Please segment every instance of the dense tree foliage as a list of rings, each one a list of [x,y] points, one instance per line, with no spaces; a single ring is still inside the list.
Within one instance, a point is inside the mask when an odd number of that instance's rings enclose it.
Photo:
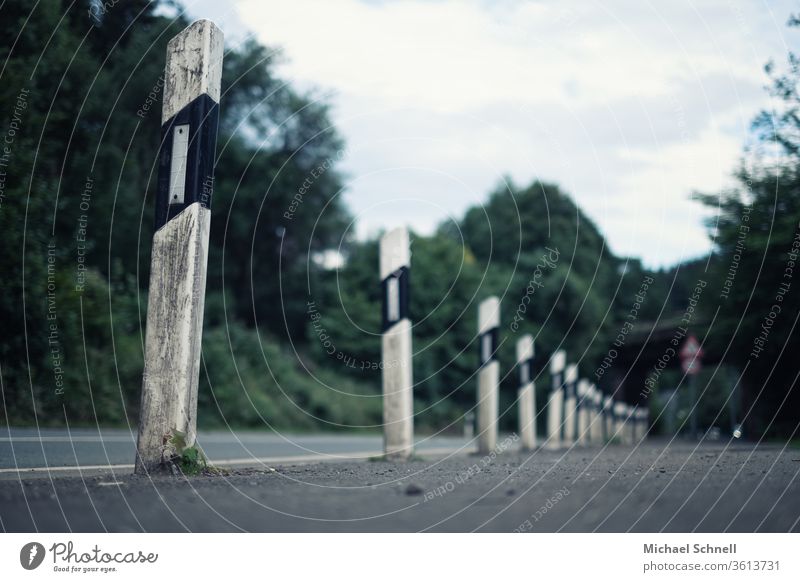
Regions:
[[[411,279],[412,283],[411,316],[414,322],[415,400],[420,414],[416,424],[433,429],[448,427],[474,406],[477,362],[477,311],[480,301],[494,294],[502,299],[499,359],[505,371],[500,395],[505,425],[511,428],[516,421],[514,404],[516,397],[515,343],[525,332],[535,335],[540,402],[544,402],[550,385],[546,364],[553,350],[563,348],[587,375],[607,348],[624,304],[629,301],[644,272],[637,261],[625,261],[611,255],[600,232],[567,195],[554,185],[536,182],[523,189],[506,181],[480,206],[470,208],[459,222],[444,223],[432,237],[413,236]],[[312,347],[325,362],[349,374],[379,382],[380,370],[368,364],[380,361],[380,289],[376,281],[377,243],[373,241],[352,246],[345,268],[321,278],[311,297],[321,317],[309,325]],[[313,341],[315,327],[323,327],[333,346],[325,359],[326,346]]]
[[[800,336],[797,325],[800,314],[800,173],[800,105],[798,56],[790,51],[788,57],[789,71],[780,75],[772,62],[765,67],[773,80],[771,91],[781,105],[774,111],[763,111],[754,121],[754,131],[759,140],[746,156],[737,174],[738,187],[718,194],[697,196],[703,203],[717,210],[717,216],[708,223],[715,247],[712,275],[722,292],[718,304],[705,305],[708,318],[715,321],[708,331],[708,345],[713,355],[736,368],[741,377],[741,416],[751,436],[793,436],[797,430],[800,401],[796,355],[800,349]],[[800,21],[793,17],[788,24],[797,27]]]
[[[105,5],[91,0],[68,2],[45,0],[34,4],[4,3],[0,25],[3,36],[0,98],[3,138],[9,137],[2,166],[0,319],[4,338],[0,345],[0,365],[6,421],[14,422],[119,423],[135,419],[141,384],[143,330],[152,232],[153,200],[166,42],[189,23],[172,2],[129,1]],[[289,329],[305,326],[302,302],[291,302],[280,310],[280,281],[273,275],[282,263],[284,292],[296,296],[305,276],[306,256],[330,244],[348,218],[338,196],[342,183],[331,161],[338,157],[342,142],[330,124],[325,104],[295,91],[273,72],[279,52],[251,41],[226,52],[209,271],[202,407],[206,418],[254,424],[261,413],[276,426],[309,426],[305,403],[326,421],[368,424],[378,418],[376,403],[351,412],[318,389],[299,367],[281,363],[289,347],[275,339],[284,331],[284,314]],[[287,225],[283,216],[307,176],[318,166],[330,168],[305,188],[305,196]],[[296,395],[301,407],[285,405],[284,391]],[[269,334],[248,330],[257,320]]]

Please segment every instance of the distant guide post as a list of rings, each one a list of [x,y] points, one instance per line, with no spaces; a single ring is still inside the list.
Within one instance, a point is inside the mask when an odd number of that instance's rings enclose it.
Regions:
[[[383,299],[382,314],[382,383],[384,439],[384,454],[388,460],[406,461],[413,453],[413,381],[412,358],[412,332],[409,311],[409,292],[410,246],[408,230],[404,227],[399,227],[385,234],[380,241],[380,263],[379,268]]]
[[[566,353],[562,350],[558,350],[552,355],[550,363],[550,369],[552,384],[547,406],[547,437],[544,447],[551,449],[558,449],[561,445],[561,435],[563,415],[564,396],[563,389],[563,376],[566,359]]]
[[[577,388],[577,411],[578,420],[577,427],[576,442],[581,445],[586,445],[589,441],[590,405],[590,385],[589,381],[585,379],[581,379],[578,383]]]
[[[625,442],[624,434],[625,414],[626,406],[624,402],[616,401],[613,406],[614,429],[613,431],[614,437],[620,445]]]
[[[613,396],[608,395],[603,398],[602,415],[603,439],[606,443],[610,442],[614,435],[614,425]]]
[[[590,430],[590,440],[593,445],[602,444],[604,440],[603,417],[602,411],[603,403],[603,395],[599,388],[592,384],[591,389],[591,407]]]
[[[632,427],[631,432],[631,440],[633,444],[638,444],[640,439],[639,435],[640,435],[641,416],[639,407],[635,405],[632,409],[631,419],[630,419]]]
[[[643,442],[646,438],[649,431],[649,412],[648,408],[644,407],[637,408],[639,419],[638,429],[637,436],[638,442]]]
[[[625,444],[632,445],[636,443],[637,417],[637,409],[633,406],[626,403],[625,410],[626,419],[625,424]]]
[[[168,42],[162,112],[162,134],[155,205],[155,232],[153,236],[145,344],[145,357],[135,471],[140,474],[175,468],[175,460],[182,450],[195,445],[198,388],[214,168],[223,54],[223,34],[211,21],[199,19]]]
[[[564,394],[565,392],[563,426],[563,444],[568,445],[572,445],[575,440],[577,417],[577,408],[576,387],[578,376],[578,368],[576,364],[571,364],[566,367]]]
[[[486,299],[479,305],[478,331],[480,367],[478,374],[477,419],[478,429],[478,451],[483,454],[488,453],[495,449],[497,440],[497,427],[499,400],[499,364],[497,360],[498,334],[500,319],[500,300],[494,296]]]
[[[521,446],[523,450],[533,450],[536,445],[536,414],[535,387],[533,377],[534,344],[532,335],[526,334],[518,340],[516,347],[519,374],[518,405],[518,415]]]

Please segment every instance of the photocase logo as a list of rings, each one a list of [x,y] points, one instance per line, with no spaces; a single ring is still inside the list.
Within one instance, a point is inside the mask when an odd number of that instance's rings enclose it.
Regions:
[[[37,542],[30,542],[23,546],[20,552],[20,562],[23,568],[27,570],[33,570],[40,566],[45,557],[45,549],[43,545]]]

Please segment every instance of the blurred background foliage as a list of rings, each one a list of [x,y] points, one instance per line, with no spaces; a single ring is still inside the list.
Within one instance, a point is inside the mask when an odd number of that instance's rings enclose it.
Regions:
[[[42,0],[34,8],[18,1],[3,5],[1,59],[0,128],[19,126],[8,149],[0,210],[0,326],[0,375],[4,423],[54,425],[135,424],[139,403],[161,95],[160,83],[167,41],[188,24],[176,3],[128,0],[103,13],[92,0]],[[703,340],[709,365],[699,379],[701,426],[729,429],[728,409],[745,420],[749,436],[789,436],[798,426],[796,322],[800,305],[800,282],[793,282],[761,357],[744,365],[781,280],[800,216],[797,58],[789,54],[790,73],[768,64],[783,110],[755,118],[753,151],[744,152],[738,189],[696,197],[715,212],[708,229],[715,245],[711,255],[670,269],[649,272],[637,259],[613,256],[601,232],[558,185],[537,181],[524,187],[504,178],[484,202],[428,236],[412,234],[411,309],[414,326],[416,426],[422,431],[458,431],[475,398],[477,304],[494,293],[503,298],[500,357],[502,365],[501,410],[506,429],[515,424],[514,343],[525,332],[536,336],[539,402],[545,402],[548,354],[563,347],[589,379],[607,353],[646,276],[654,278],[635,324],[643,336],[682,315],[698,277],[710,282],[692,331]],[[376,240],[356,240],[348,234],[351,217],[341,197],[346,183],[336,164],[346,146],[332,124],[325,100],[299,92],[275,74],[281,51],[248,40],[225,54],[207,293],[199,419],[201,427],[265,427],[284,430],[376,430],[380,422],[380,291]],[[649,402],[657,430],[667,430],[662,394],[686,386],[675,361]],[[733,261],[744,207],[752,208],[749,234],[728,299],[717,298]],[[82,287],[77,265],[83,250],[88,269]],[[641,386],[628,386],[620,395],[635,402]],[[62,370],[63,394],[56,389],[55,356]],[[302,200],[288,219],[286,214],[301,186]],[[608,393],[621,388],[604,378],[599,384]],[[331,251],[341,252],[341,266],[331,268]],[[142,111],[151,91],[156,96],[148,111]]]

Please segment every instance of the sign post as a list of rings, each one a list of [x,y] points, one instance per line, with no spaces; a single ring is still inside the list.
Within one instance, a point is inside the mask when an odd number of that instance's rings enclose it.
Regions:
[[[564,350],[558,350],[552,355],[550,363],[550,371],[552,379],[552,384],[547,406],[547,438],[545,444],[546,448],[553,449],[558,449],[561,445],[561,428],[562,424],[564,400],[563,391],[563,375],[566,359],[566,354]]]
[[[478,374],[478,396],[477,400],[478,446],[479,453],[484,454],[488,453],[495,449],[497,440],[497,422],[499,403],[499,364],[497,360],[498,332],[500,320],[500,300],[494,296],[486,299],[479,305],[478,331],[480,367]]]
[[[409,312],[409,288],[410,244],[407,228],[399,227],[385,234],[380,241],[380,276],[383,295],[382,324],[382,382],[384,437],[384,455],[389,460],[406,460],[413,454],[413,381],[412,358],[412,333]]]
[[[223,54],[223,34],[211,21],[199,19],[168,42],[162,114],[162,140],[160,152],[155,217],[155,232],[153,236],[145,345],[145,359],[135,472],[141,474],[170,468],[180,451],[195,444],[197,402],[213,179]]]
[[[681,365],[684,374],[688,376],[688,382],[690,401],[690,410],[689,414],[691,438],[697,438],[698,434],[696,385],[696,376],[700,371],[702,367],[702,358],[704,354],[699,342],[694,334],[690,334],[684,342],[680,352]]]
[[[516,347],[519,373],[518,406],[518,415],[522,450],[533,450],[536,445],[536,414],[535,387],[533,375],[534,344],[532,335],[526,334],[518,340]]]

